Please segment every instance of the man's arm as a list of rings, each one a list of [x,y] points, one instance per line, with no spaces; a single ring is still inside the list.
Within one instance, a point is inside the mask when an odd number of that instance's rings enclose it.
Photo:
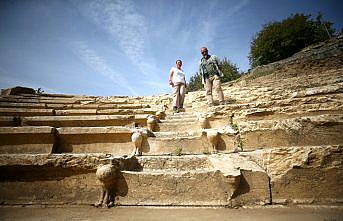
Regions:
[[[202,68],[201,59],[198,63],[198,72],[201,76],[203,86],[204,84],[205,86],[205,81]]]
[[[216,66],[218,72],[220,77],[224,77],[224,75],[222,71],[222,68],[220,64],[220,59],[216,56],[214,56],[214,58]]]

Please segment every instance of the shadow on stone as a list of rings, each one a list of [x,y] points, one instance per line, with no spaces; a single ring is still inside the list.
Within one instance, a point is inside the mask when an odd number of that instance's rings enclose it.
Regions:
[[[125,197],[127,195],[128,191],[128,186],[125,178],[121,172],[118,172],[117,175],[117,181],[115,187],[115,196]]]
[[[250,186],[245,178],[243,174],[242,174],[240,179],[240,183],[238,188],[234,193],[232,196],[232,200],[233,199],[239,196],[240,195],[250,192]]]

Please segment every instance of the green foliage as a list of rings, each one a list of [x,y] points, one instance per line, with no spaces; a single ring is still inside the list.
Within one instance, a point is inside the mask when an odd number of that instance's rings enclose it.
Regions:
[[[245,140],[240,137],[237,139],[239,139],[238,142],[238,144],[236,148],[236,151],[242,151],[245,143]]]
[[[181,156],[182,154],[182,149],[183,148],[179,147],[175,149],[174,154],[178,156]]]
[[[231,124],[231,126],[234,130],[238,130],[238,125],[236,124]]]
[[[261,77],[272,74],[275,71],[272,69],[260,69],[262,70],[257,70],[251,73],[246,79],[247,80],[251,80]]]
[[[204,149],[203,154],[208,155],[211,153],[207,150],[205,150]]]
[[[292,15],[280,22],[272,22],[264,25],[261,31],[254,36],[251,42],[251,47],[249,57],[250,64],[252,68],[280,60],[288,57],[299,51],[303,48],[312,44],[323,41],[329,38],[335,31],[332,27],[333,23],[322,20],[322,15],[319,13],[315,20],[311,19],[311,15],[297,14]]]
[[[187,91],[195,91],[199,90],[203,88],[201,76],[200,74],[196,73],[196,74],[190,77],[190,80],[187,86]]]
[[[225,58],[219,64],[221,71],[222,71],[224,76],[221,81],[222,83],[234,80],[240,77],[241,75],[239,71],[239,69],[236,64],[231,63],[229,59]],[[190,80],[187,89],[189,91],[195,91],[199,90],[203,88],[202,81],[202,76],[198,73],[197,73],[190,77]]]
[[[222,83],[227,82],[238,79],[241,75],[240,74],[239,69],[236,64],[231,63],[229,59],[225,58],[220,62],[220,68],[223,73],[224,77],[222,79]]]

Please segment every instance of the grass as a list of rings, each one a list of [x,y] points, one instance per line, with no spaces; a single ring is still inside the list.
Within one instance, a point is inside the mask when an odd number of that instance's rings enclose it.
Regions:
[[[238,130],[238,125],[236,124],[231,124],[231,126],[234,130]]]
[[[182,149],[183,148],[179,147],[175,149],[174,154],[178,156],[181,156],[182,154]]]
[[[265,70],[261,69],[259,70],[257,70],[253,72],[248,76],[247,76],[246,80],[251,80],[261,77],[272,74],[274,71],[273,69],[269,69]]]
[[[203,154],[208,155],[211,153],[207,150],[205,150],[204,149]]]

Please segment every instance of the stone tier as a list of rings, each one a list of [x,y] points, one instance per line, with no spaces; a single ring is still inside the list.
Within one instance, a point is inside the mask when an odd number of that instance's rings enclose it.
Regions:
[[[343,120],[343,115],[338,114],[336,115],[330,114],[332,115],[325,115],[302,117],[277,120],[271,120],[249,121],[239,123],[238,125],[240,132],[240,137],[243,148],[243,150],[248,150],[260,148],[275,148],[285,146],[311,146],[328,145],[343,144]]]
[[[236,154],[229,155],[209,156],[158,157],[116,158],[120,163],[122,171],[117,177],[116,192],[116,203],[122,205],[181,205],[228,206],[265,204],[271,202],[268,176],[256,163]],[[40,155],[18,154],[17,156],[11,155],[0,155],[0,198],[3,204],[93,204],[98,198],[100,186],[95,177],[95,168],[109,156],[102,154],[60,154]],[[166,164],[156,163],[161,159]]]
[[[34,154],[53,153],[55,150],[56,136],[56,132],[55,128],[47,126],[32,127],[28,126],[29,127],[0,127],[0,154],[10,154],[29,153]]]

